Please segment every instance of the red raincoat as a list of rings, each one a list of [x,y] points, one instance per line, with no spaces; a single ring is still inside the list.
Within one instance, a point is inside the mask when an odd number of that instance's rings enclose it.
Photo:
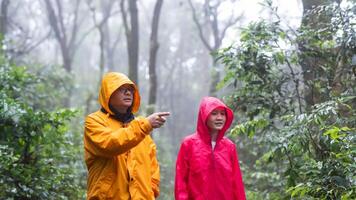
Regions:
[[[205,97],[201,102],[198,116],[197,131],[193,134],[185,138],[182,143],[179,152],[176,163],[175,196],[175,200],[246,200],[244,189],[236,148],[234,143],[224,136],[225,132],[230,126],[233,120],[233,112],[222,102],[218,99],[213,97]],[[210,113],[218,107],[222,107],[226,109],[226,113],[227,117],[226,122],[222,130],[218,134],[215,147],[212,150],[211,139],[206,122]]]

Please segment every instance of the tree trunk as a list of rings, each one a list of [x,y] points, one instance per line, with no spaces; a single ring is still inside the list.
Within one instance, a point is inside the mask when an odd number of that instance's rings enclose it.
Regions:
[[[100,39],[99,43],[100,49],[100,56],[99,60],[100,74],[99,83],[101,83],[101,77],[103,76],[105,68],[105,63],[104,46],[105,46],[104,42],[105,38],[104,33],[101,25],[98,30],[99,31]]]
[[[217,86],[220,80],[220,75],[219,68],[218,64],[215,59],[213,55],[212,57],[212,61],[213,65],[211,73],[211,78],[209,91],[209,95],[212,96],[217,97]]]
[[[10,3],[10,0],[4,0],[1,2],[1,6],[0,21],[0,32],[1,44],[2,46],[2,41],[5,36],[7,32],[8,16],[8,7]]]
[[[314,105],[321,102],[321,96],[320,92],[314,84],[314,81],[317,76],[318,65],[320,65],[319,59],[311,56],[303,55],[301,58],[300,64],[303,71],[304,87],[304,98],[306,105],[306,109],[308,110]],[[326,16],[323,18],[325,22],[321,23],[316,19],[317,15],[309,15],[309,17],[306,17],[308,11],[314,7],[331,3],[331,1],[317,0],[303,0],[303,13],[302,26],[311,28],[315,30],[315,31],[320,30],[323,23],[327,23],[327,21],[330,21],[330,17]],[[299,45],[299,49],[303,54],[306,50],[301,42]]]
[[[66,71],[70,73],[72,70],[72,56],[70,55],[71,53],[70,54],[69,49],[65,48],[61,48],[63,62],[63,66]]]
[[[72,68],[72,57],[70,52],[69,51],[68,40],[61,16],[62,16],[62,12],[60,3],[59,2],[57,12],[58,10],[58,17],[51,2],[49,0],[45,0],[46,5],[48,14],[48,19],[53,30],[55,35],[55,37],[58,42],[59,43],[62,56],[63,67],[67,72],[71,72]]]
[[[151,31],[150,42],[149,63],[149,80],[150,84],[149,89],[149,98],[148,103],[152,108],[147,113],[147,114],[151,114],[155,111],[154,106],[156,104],[157,84],[156,64],[156,60],[157,52],[159,47],[158,38],[158,34],[159,18],[161,9],[163,2],[163,0],[157,0],[155,5],[152,22]]]
[[[130,27],[129,25],[125,8],[125,0],[121,0],[120,6],[121,8],[121,13],[122,15],[126,38],[127,44],[128,55],[129,73],[129,77],[137,86],[138,84],[138,61],[139,41],[139,30],[138,19],[137,0],[128,0],[129,5],[130,23]]]
[[[188,0],[188,3],[192,11],[193,20],[197,27],[198,28],[199,36],[205,46],[209,52],[211,54],[220,48],[223,39],[224,39],[226,31],[228,28],[237,23],[241,16],[235,17],[231,17],[227,23],[221,28],[219,28],[220,21],[218,17],[219,13],[218,11],[220,6],[223,1],[221,0],[217,1],[205,0],[203,4],[204,9],[205,23],[210,26],[208,31],[204,30],[203,24],[199,21],[198,16],[198,12],[195,8],[191,0]],[[213,64],[211,74],[211,78],[209,92],[209,96],[217,96],[217,90],[216,86],[220,80],[220,72],[219,65],[216,61],[214,55],[210,55],[213,61],[212,64]],[[209,41],[211,36],[209,32],[211,31],[213,37],[213,45]]]
[[[300,58],[300,63],[302,70],[303,74],[304,86],[304,98],[306,106],[307,111],[311,110],[313,105],[320,103],[329,99],[323,99],[322,94],[315,82],[319,80],[323,75],[319,68],[323,65],[323,59],[315,56],[310,56],[308,53],[309,49],[308,48],[308,41],[302,41],[298,43],[298,47],[301,53]],[[330,0],[303,0],[303,13],[302,26],[315,32],[324,28],[330,24],[331,19],[331,15],[325,14],[321,17],[319,12],[315,13],[308,13],[308,11],[318,6],[331,4],[333,2]],[[315,156],[319,159],[323,159],[325,156],[325,147],[323,142],[321,138],[321,134],[317,131],[311,131],[308,135],[311,141],[309,141],[315,152]]]
[[[129,0],[129,8],[130,18],[131,30],[131,34],[129,38],[129,43],[128,47],[129,55],[129,76],[132,81],[137,85],[138,85],[138,61],[139,41],[139,34],[138,15],[137,4],[137,0]]]
[[[78,21],[78,16],[79,8],[81,0],[71,1],[74,2],[74,9],[72,13],[70,13],[73,18],[71,27],[65,23],[65,19],[63,15],[64,13],[63,6],[63,2],[59,0],[55,0],[53,4],[51,0],[43,0],[46,7],[48,20],[53,31],[56,39],[59,44],[62,56],[63,67],[68,73],[72,73],[72,66],[74,55],[78,46],[77,39],[77,35],[79,26]],[[72,93],[72,89],[68,89],[68,97],[63,97],[63,103],[65,107],[70,107],[70,98]]]

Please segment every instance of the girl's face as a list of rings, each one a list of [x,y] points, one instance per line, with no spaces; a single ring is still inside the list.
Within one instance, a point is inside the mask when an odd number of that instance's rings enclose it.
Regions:
[[[224,108],[217,108],[213,110],[208,117],[207,121],[207,125],[210,131],[219,131],[224,127],[226,120],[226,112]]]

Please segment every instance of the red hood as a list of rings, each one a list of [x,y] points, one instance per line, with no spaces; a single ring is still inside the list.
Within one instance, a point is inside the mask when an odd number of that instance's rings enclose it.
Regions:
[[[233,113],[231,109],[226,106],[223,102],[218,99],[214,97],[204,97],[201,102],[200,104],[198,117],[197,126],[197,132],[198,134],[205,142],[210,143],[211,141],[211,136],[210,136],[206,121],[210,113],[215,109],[220,107],[225,108],[227,117],[226,122],[223,128],[219,133],[217,137],[217,141],[221,140],[221,139],[225,134],[226,130],[230,127],[233,120]]]

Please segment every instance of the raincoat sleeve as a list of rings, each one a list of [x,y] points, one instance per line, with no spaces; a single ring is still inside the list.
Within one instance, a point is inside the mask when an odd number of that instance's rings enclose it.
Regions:
[[[188,146],[186,142],[183,142],[181,146],[177,157],[176,166],[175,188],[175,199],[178,200],[185,200],[189,199],[188,192],[188,184],[189,164],[189,160],[187,155],[188,151]]]
[[[102,119],[98,117],[92,117],[88,116],[86,120],[85,125],[85,148],[92,154],[104,157],[110,157],[127,152],[129,150],[134,147],[138,144],[152,131],[152,127],[147,119],[139,117],[130,122],[128,126],[116,129],[114,129],[106,125]]]
[[[152,139],[150,137],[150,142],[151,142],[150,146],[150,150],[151,168],[151,183],[152,189],[154,193],[155,198],[157,198],[159,195],[160,173],[160,171],[156,154],[156,146]]]
[[[233,169],[233,174],[234,180],[233,184],[234,192],[234,199],[239,200],[246,200],[245,192],[244,187],[241,170],[240,169],[238,155],[235,145],[232,146],[232,151]]]

